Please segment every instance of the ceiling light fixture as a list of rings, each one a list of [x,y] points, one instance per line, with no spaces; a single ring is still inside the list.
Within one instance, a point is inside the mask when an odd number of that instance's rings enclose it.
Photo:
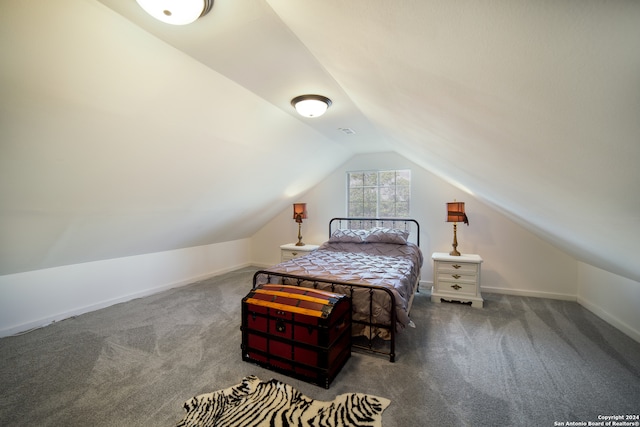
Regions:
[[[332,102],[329,98],[319,95],[302,95],[292,99],[291,104],[301,116],[310,118],[314,117],[318,117],[324,114],[329,106],[331,106]]]
[[[184,25],[189,24],[195,21],[199,18],[207,14],[212,8],[214,0],[136,0],[139,5],[151,16],[163,22],[174,25]]]

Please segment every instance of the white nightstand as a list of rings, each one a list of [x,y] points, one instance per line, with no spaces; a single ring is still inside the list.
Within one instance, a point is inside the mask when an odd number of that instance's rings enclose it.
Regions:
[[[303,246],[296,246],[295,243],[280,245],[281,253],[281,262],[305,255],[319,248],[319,245],[306,244]]]
[[[432,302],[440,303],[442,300],[446,300],[462,302],[471,302],[473,307],[483,308],[483,299],[480,292],[480,282],[482,258],[478,255],[472,254],[463,254],[459,256],[452,256],[446,253],[433,253],[432,258],[434,262],[434,276],[432,294],[431,298]]]

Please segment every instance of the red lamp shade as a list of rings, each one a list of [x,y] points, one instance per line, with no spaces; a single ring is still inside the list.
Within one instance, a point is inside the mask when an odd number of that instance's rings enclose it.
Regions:
[[[293,206],[293,219],[297,222],[302,222],[302,219],[307,219],[307,216],[306,203],[294,203]]]
[[[451,202],[447,204],[447,222],[463,222],[466,217],[465,213],[464,202]]]

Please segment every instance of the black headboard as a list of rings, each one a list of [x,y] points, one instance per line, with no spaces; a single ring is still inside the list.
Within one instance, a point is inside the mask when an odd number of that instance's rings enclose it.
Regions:
[[[408,218],[350,218],[346,217],[342,218],[338,217],[336,218],[332,218],[329,223],[329,236],[330,238],[334,230],[341,229],[370,229],[376,227],[382,227],[406,230],[410,232],[410,236],[416,245],[420,246],[420,226],[417,220]]]

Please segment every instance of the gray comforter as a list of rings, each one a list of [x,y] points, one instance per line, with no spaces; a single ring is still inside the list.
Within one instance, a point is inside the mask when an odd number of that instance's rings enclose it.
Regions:
[[[317,250],[307,255],[278,264],[265,270],[276,273],[285,273],[321,279],[372,285],[389,288],[394,293],[396,303],[397,330],[401,329],[410,324],[409,314],[410,306],[420,275],[420,271],[423,261],[423,256],[418,246],[411,244],[326,242]],[[390,324],[390,299],[386,293],[376,292],[373,301],[373,323]],[[353,295],[354,319],[369,321],[369,293],[367,289],[357,289]],[[370,331],[368,326],[353,326],[354,335],[367,335],[371,332],[387,340],[388,331],[375,329]],[[350,294],[346,289],[336,288],[336,292]],[[267,277],[260,277],[257,283],[266,283]]]

